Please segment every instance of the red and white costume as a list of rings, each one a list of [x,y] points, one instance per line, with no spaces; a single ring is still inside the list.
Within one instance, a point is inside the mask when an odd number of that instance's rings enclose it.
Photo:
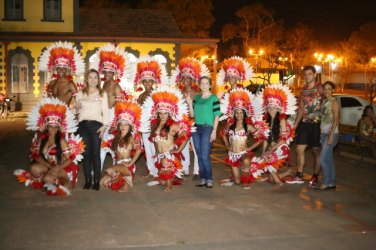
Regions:
[[[181,92],[164,85],[162,85],[153,91],[143,104],[143,108],[141,122],[141,132],[151,132],[152,126],[158,123],[158,112],[165,111],[169,113],[170,119],[165,124],[169,126],[175,125],[179,126],[179,131],[175,140],[175,145],[170,149],[177,148],[183,143],[190,138],[193,131],[193,120],[188,115],[188,107],[183,98]],[[180,160],[182,156],[181,153],[176,154],[172,154],[168,151],[162,152],[153,156],[156,168],[160,169],[159,178],[162,180],[168,180],[174,178],[174,176],[181,177],[181,165]],[[167,140],[168,132],[163,130],[158,134],[154,133],[150,135],[150,140],[154,142],[158,142]],[[161,159],[166,158],[168,162],[168,166],[162,166]]]
[[[82,87],[82,83],[78,82],[85,72],[85,65],[83,59],[81,55],[73,44],[69,42],[63,42],[59,41],[52,44],[45,50],[43,52],[39,59],[39,70],[41,71],[48,72],[48,78],[46,81],[46,92],[48,97],[52,97],[52,91],[49,85],[50,82],[58,77],[56,73],[57,68],[67,68],[67,76],[68,80],[73,80],[73,76],[76,76],[77,87]],[[73,93],[74,97],[77,93]]]
[[[115,97],[116,102],[123,101],[132,101],[133,99],[132,95],[127,93],[132,91],[133,87],[131,77],[134,71],[134,66],[129,57],[128,53],[118,46],[116,47],[113,43],[108,43],[99,48],[96,54],[96,58],[95,62],[94,67],[100,74],[103,72],[114,72],[115,82],[119,83],[122,90],[121,94]],[[109,142],[114,138],[109,132],[109,128],[107,128],[103,136],[100,155],[101,159],[101,170],[103,169],[104,161],[107,153],[110,153],[114,163],[115,161],[115,156],[110,148]],[[108,116],[111,122],[114,118],[114,108],[109,107]]]
[[[131,128],[132,137],[134,138],[136,142],[133,149],[131,153],[132,157],[137,148],[142,148],[140,134],[139,132],[141,115],[141,108],[138,103],[128,102],[119,102],[115,104],[115,116],[112,122],[112,127],[116,128],[119,122],[125,122],[129,124]],[[136,166],[137,165],[133,164],[127,167],[132,176],[125,176],[118,172],[115,172],[113,176],[111,176],[111,180],[108,184],[108,188],[118,192],[126,183],[131,187],[133,186],[133,181],[136,170]],[[121,159],[114,158],[116,159],[116,164],[128,163],[132,160],[131,158]],[[120,142],[117,147],[117,151],[127,150],[124,144]],[[113,130],[113,134],[120,133],[116,130]]]
[[[151,80],[155,82],[155,87],[159,86],[163,84],[168,84],[168,79],[167,72],[164,65],[159,62],[155,57],[147,56],[141,56],[137,62],[136,70],[133,81],[135,85],[135,90],[138,92],[143,92],[144,90],[142,83],[143,80]],[[158,177],[158,170],[155,166],[153,157],[155,154],[155,147],[153,143],[149,141],[150,133],[148,132],[142,132],[142,139],[145,152],[146,162],[148,173],[154,177]]]
[[[238,83],[237,86],[239,88],[244,88],[244,82],[251,80],[252,76],[252,69],[250,65],[246,60],[238,56],[234,56],[226,59],[222,62],[222,66],[220,70],[217,75],[216,83],[216,87],[220,90],[219,96],[222,97],[223,95],[223,91],[226,92],[231,88],[229,81],[229,77],[236,77]]]
[[[164,65],[158,61],[155,57],[147,56],[141,56],[137,62],[136,70],[133,81],[135,85],[135,90],[139,92],[145,91],[144,90],[142,84],[143,79],[144,80],[150,80],[154,81],[157,85],[158,86],[162,85],[166,85],[170,82],[169,81],[166,69]]]
[[[192,79],[190,88],[195,91],[199,91],[198,82],[201,77],[206,76],[210,77],[210,73],[206,65],[194,58],[189,57],[185,57],[180,60],[178,66],[174,71],[170,79],[170,85],[179,87],[177,89],[183,90],[185,86],[181,79],[184,77],[189,77]],[[194,155],[194,163],[193,174],[198,175],[199,173],[199,169],[198,160],[194,146],[192,137],[189,144],[188,142],[182,151],[184,158],[182,162],[183,168],[183,173],[189,174],[190,158],[190,153],[189,151],[191,143]],[[193,95],[191,98],[193,99]]]
[[[269,107],[277,107],[279,114],[279,119],[285,119],[288,117],[286,116],[295,114],[297,107],[296,103],[297,103],[296,99],[288,87],[284,85],[278,84],[273,84],[275,85],[270,85],[265,88],[260,95],[262,97],[265,110]],[[286,119],[286,128],[284,129],[280,128],[279,141],[282,139],[285,143],[276,148],[273,152],[266,153],[259,157],[255,157],[252,161],[256,163],[266,172],[276,172],[280,166],[282,166],[288,157],[290,152],[289,145],[295,135],[292,122]]]
[[[221,100],[221,111],[223,115],[219,120],[227,120],[229,127],[236,122],[234,116],[236,110],[240,109],[245,111],[246,117],[245,122],[253,127],[252,136],[258,141],[266,139],[269,133],[269,128],[262,119],[263,110],[262,105],[262,100],[260,96],[256,96],[247,90],[242,88],[236,88],[225,94]],[[253,180],[250,174],[257,176],[260,172],[259,169],[254,168],[250,170],[242,166],[241,165],[241,158],[245,155],[254,156],[252,151],[233,152],[229,151],[225,161],[226,164],[232,167],[241,168],[242,176],[245,175],[241,180],[248,183],[250,182],[246,180]],[[239,131],[235,131],[227,129],[224,129],[221,133],[222,136],[227,136],[229,140],[230,145],[236,141],[246,141],[250,130],[248,133],[243,129]]]
[[[38,157],[42,157],[40,154],[40,146],[38,143],[38,137],[42,138],[48,136],[46,133],[46,129],[48,125],[59,126],[61,135],[65,138],[68,144],[68,148],[63,149],[62,153],[73,162],[64,169],[73,188],[77,181],[78,166],[77,163],[83,158],[82,154],[84,150],[84,145],[80,136],[72,134],[77,130],[77,123],[74,118],[74,116],[65,103],[55,98],[45,98],[40,101],[32,110],[28,116],[27,127],[28,130],[37,131],[31,145],[31,149],[30,160],[33,161]],[[20,169],[13,171],[19,182],[24,183],[28,186],[38,189],[45,187],[48,195],[59,195],[66,196],[70,195],[70,190],[62,185],[58,179],[55,179],[54,184],[41,182],[42,176],[33,177],[30,172]],[[43,158],[53,165],[57,164],[56,153],[57,155],[57,149],[55,144],[44,153]]]

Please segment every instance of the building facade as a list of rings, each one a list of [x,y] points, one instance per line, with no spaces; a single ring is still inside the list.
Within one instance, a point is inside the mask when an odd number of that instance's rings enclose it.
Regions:
[[[212,47],[215,52],[218,40],[214,39],[185,38],[178,28],[172,16],[168,11],[158,10],[126,9],[98,9],[98,10],[79,8],[78,0],[0,0],[0,6],[4,6],[0,20],[0,92],[13,99],[16,104],[14,110],[30,111],[33,105],[40,100],[44,91],[47,75],[38,71],[38,61],[43,50],[53,42],[60,41],[68,41],[74,43],[86,62],[86,69],[90,69],[98,48],[109,42],[115,43],[126,50],[134,60],[143,55],[152,55],[157,57],[165,64],[168,74],[176,66],[181,57],[190,55],[193,51],[206,47]]]

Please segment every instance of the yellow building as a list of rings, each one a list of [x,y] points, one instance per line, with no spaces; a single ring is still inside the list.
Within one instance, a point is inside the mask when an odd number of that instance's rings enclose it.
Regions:
[[[10,97],[16,102],[15,110],[29,111],[32,107],[41,97],[44,91],[46,75],[38,70],[38,60],[43,50],[53,42],[61,40],[74,43],[81,53],[86,63],[86,69],[91,68],[90,64],[97,49],[106,43],[111,42],[121,46],[129,53],[133,55],[134,60],[140,56],[149,54],[157,56],[166,66],[168,74],[176,66],[181,57],[190,55],[193,51],[207,47],[211,47],[216,51],[217,39],[207,39],[185,38],[178,28],[172,16],[168,11],[158,10],[126,9],[80,9],[77,0],[0,0],[0,6],[5,6],[0,13],[0,92]]]

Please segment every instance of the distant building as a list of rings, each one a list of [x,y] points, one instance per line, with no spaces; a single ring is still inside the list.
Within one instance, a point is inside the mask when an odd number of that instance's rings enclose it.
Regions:
[[[38,60],[43,50],[55,41],[69,41],[75,43],[85,60],[87,69],[91,68],[90,64],[97,49],[106,43],[113,42],[120,46],[133,55],[134,60],[142,55],[156,55],[165,64],[169,75],[181,57],[189,55],[195,50],[199,50],[206,46],[211,46],[216,49],[217,39],[208,39],[186,38],[180,31],[170,12],[162,10],[122,9],[91,9],[79,8],[78,0],[0,0],[0,6],[4,7],[0,13],[0,93],[15,98],[18,103],[17,110],[29,111],[32,107],[41,97],[44,91],[46,75],[38,71]]]

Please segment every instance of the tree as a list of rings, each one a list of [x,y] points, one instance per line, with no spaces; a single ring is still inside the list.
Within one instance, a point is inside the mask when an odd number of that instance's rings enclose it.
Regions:
[[[169,10],[172,14],[181,32],[185,35],[190,37],[207,38],[209,37],[209,31],[215,20],[212,13],[213,5],[211,0],[181,0],[177,1],[173,0],[143,0],[138,4],[139,8],[147,8]]]
[[[318,45],[318,44],[314,37],[313,32],[310,27],[299,22],[296,26],[286,31],[283,43],[280,46],[281,52],[284,56],[288,58],[288,69],[291,73],[291,76],[295,75],[294,81],[294,85],[299,82],[300,78],[303,74],[302,69],[304,66],[312,64],[313,60],[313,56],[315,49]]]
[[[274,21],[274,13],[272,10],[265,8],[261,3],[255,3],[255,4],[244,6],[236,12],[236,16],[239,18],[236,24],[233,23],[225,24],[221,32],[223,41],[231,51],[236,51],[243,52],[238,54],[239,55],[245,57],[249,56],[248,51],[252,48],[256,51],[262,49],[266,52],[260,57],[256,54],[256,63],[260,62],[266,65],[265,66],[262,72],[263,74],[257,77],[262,79],[264,83],[270,83],[271,74],[275,72],[278,65],[278,58],[280,54],[280,51],[278,47],[283,36],[283,28],[282,21]]]
[[[370,94],[369,95],[371,104],[374,97],[375,86],[376,76],[376,63],[371,60],[371,59],[376,57],[376,22],[372,22],[363,25],[356,31],[352,33],[350,37],[345,44],[349,51],[349,59],[354,68],[358,70],[363,71],[366,77],[365,88],[366,95]]]

